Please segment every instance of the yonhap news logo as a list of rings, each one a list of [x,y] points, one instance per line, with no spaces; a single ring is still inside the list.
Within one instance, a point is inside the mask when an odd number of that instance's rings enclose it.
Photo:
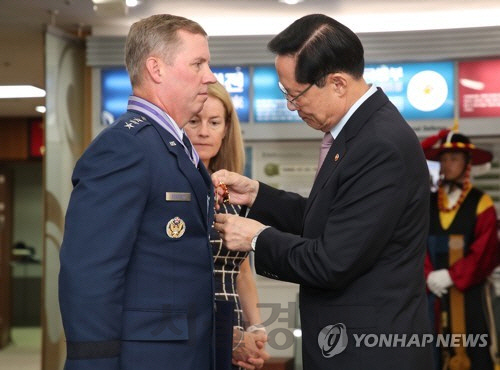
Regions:
[[[344,351],[348,344],[348,340],[346,328],[343,323],[338,323],[333,325],[329,325],[323,328],[320,332],[318,336],[318,344],[321,350],[322,354],[326,358],[330,358]]]
[[[356,348],[363,347],[371,348],[376,347],[398,347],[402,348],[409,347],[425,347],[429,346],[450,348],[459,347],[488,347],[488,334],[388,334],[369,334],[365,333],[361,334],[353,333],[351,342]],[[318,333],[318,344],[324,357],[330,358],[343,352],[346,348],[349,341],[349,334],[346,327],[343,323],[339,323],[326,326]]]

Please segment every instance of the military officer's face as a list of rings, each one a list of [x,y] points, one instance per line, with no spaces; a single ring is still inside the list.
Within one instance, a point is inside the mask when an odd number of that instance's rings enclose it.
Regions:
[[[181,128],[189,121],[189,119],[200,112],[208,96],[208,85],[216,82],[216,79],[209,66],[210,56],[207,39],[205,36],[181,30],[177,32],[181,43],[176,46],[173,59],[164,65],[166,73],[161,77],[164,83],[164,105],[168,107],[167,111]]]
[[[220,149],[227,130],[226,121],[226,111],[222,102],[217,98],[209,95],[201,112],[190,120],[188,124],[184,128],[206,168],[211,159],[216,156]]]

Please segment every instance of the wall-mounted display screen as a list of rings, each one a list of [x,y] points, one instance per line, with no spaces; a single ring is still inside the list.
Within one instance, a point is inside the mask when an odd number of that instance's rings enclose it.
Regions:
[[[122,114],[126,111],[127,107],[128,97],[132,93],[132,89],[128,74],[125,68],[101,69],[101,123],[104,125],[109,125]],[[211,69],[217,78],[227,89],[231,97],[239,118],[241,122],[249,122],[249,82],[250,80],[248,67],[216,67]]]
[[[105,69],[101,70],[101,124],[106,125],[110,125],[122,114],[126,112],[128,99],[132,92],[129,76],[125,68],[115,68],[111,69]]]
[[[500,117],[500,59],[490,60],[463,62],[458,63],[458,91],[459,99],[460,117]]]
[[[364,76],[367,82],[381,87],[407,120],[450,119],[454,117],[454,62],[449,62],[428,63],[370,64],[366,66]],[[264,123],[302,123],[297,112],[288,109],[286,100],[278,87],[278,76],[273,65],[249,67],[233,66],[211,68],[217,78],[226,88],[230,94],[241,122]],[[127,101],[132,89],[125,68],[101,69],[101,122],[106,125],[111,123],[126,110]],[[487,92],[494,95],[496,91],[500,91],[500,82],[486,82],[486,77],[474,77],[468,73],[476,66],[463,63],[463,77],[461,81],[470,82],[461,88],[471,89],[472,81],[480,82],[489,89]],[[491,66],[486,63],[482,70],[486,71]],[[253,96],[250,100],[250,90],[253,90]],[[496,69],[500,70],[499,61]],[[500,112],[500,105],[496,109]],[[492,114],[489,110],[485,114]]]
[[[296,111],[290,111],[287,107],[287,102],[278,86],[278,76],[274,66],[258,66],[254,68],[253,79],[254,98],[253,99],[253,108],[254,122],[259,123],[266,122],[270,123],[287,122],[302,122]]]
[[[437,62],[435,63],[410,63],[398,64],[366,65],[364,76],[366,81],[382,88],[389,98],[407,120],[440,119],[448,119],[454,117],[454,62]]]
[[[240,122],[249,122],[249,90],[250,80],[248,67],[238,67],[211,67],[218,81],[225,86],[231,97],[234,106],[239,118]]]

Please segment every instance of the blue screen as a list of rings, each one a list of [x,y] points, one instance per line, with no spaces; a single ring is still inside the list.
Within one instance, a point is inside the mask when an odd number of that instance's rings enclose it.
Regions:
[[[128,74],[125,68],[115,68],[113,69],[103,69],[101,72],[101,123],[104,125],[110,125],[121,115],[126,112],[127,108],[128,97],[133,93]]]
[[[296,111],[290,111],[287,107],[287,102],[282,93],[278,87],[278,76],[275,70],[274,66],[260,66],[254,68],[253,81],[254,94],[253,105],[254,121],[258,123],[267,122],[277,123],[280,122],[302,122]]]
[[[454,118],[454,62],[438,62],[434,63],[416,63],[369,65],[365,67],[364,77],[367,82],[382,88],[392,102],[398,109],[405,119],[411,120],[426,119],[443,119]]]
[[[249,83],[250,85],[249,71],[249,67],[213,67],[212,69],[218,81],[225,86],[231,97],[234,106],[239,118],[240,122],[249,122]]]
[[[132,93],[132,89],[127,71],[124,67],[119,68],[101,69],[101,124],[108,125],[112,123],[122,114],[126,112],[127,106],[128,98]],[[217,78],[227,89],[231,97],[240,121],[245,122],[249,122],[249,71],[248,67],[216,67],[211,69]]]

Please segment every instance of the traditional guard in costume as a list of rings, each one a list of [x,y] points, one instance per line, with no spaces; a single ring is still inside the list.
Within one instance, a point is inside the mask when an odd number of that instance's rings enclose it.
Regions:
[[[429,239],[425,265],[425,271],[432,317],[436,328],[436,333],[447,334],[468,334],[470,339],[476,339],[475,345],[465,341],[466,335],[455,345],[446,346],[441,342],[437,349],[439,369],[459,370],[481,370],[494,369],[488,346],[490,342],[488,331],[486,304],[483,289],[485,281],[499,262],[499,254],[495,208],[491,197],[480,190],[472,186],[470,179],[471,166],[486,164],[492,160],[492,154],[485,150],[478,148],[463,134],[446,130],[442,130],[439,134],[423,141],[422,145],[427,159],[440,162],[440,176],[437,191],[431,194]]]

